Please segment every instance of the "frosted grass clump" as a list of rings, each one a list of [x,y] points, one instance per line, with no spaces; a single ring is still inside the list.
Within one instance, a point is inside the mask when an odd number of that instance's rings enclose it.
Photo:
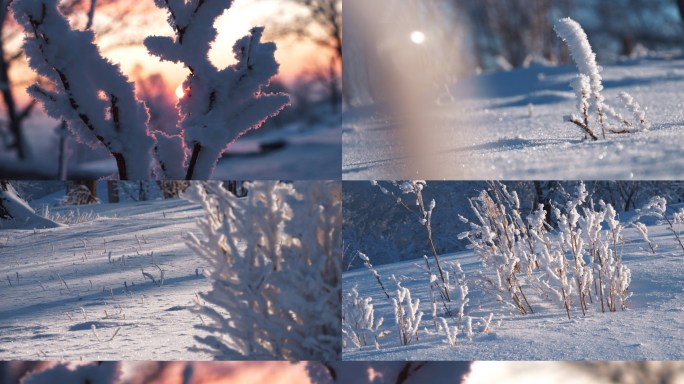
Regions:
[[[648,131],[650,126],[645,117],[645,113],[629,94],[622,92],[619,97],[625,108],[634,115],[634,121],[631,123],[606,102],[602,92],[604,88],[602,83],[601,68],[596,61],[596,56],[592,49],[587,36],[580,24],[570,18],[566,17],[557,21],[554,27],[555,32],[568,46],[570,54],[580,73],[570,84],[575,91],[578,102],[579,115],[572,114],[564,117],[565,121],[571,122],[581,128],[586,135],[594,140],[599,140],[599,135],[593,127],[599,126],[601,138],[606,139],[606,132],[618,134],[635,132],[634,126],[638,126],[640,131]],[[609,116],[618,123],[618,127],[612,127],[608,120]]]
[[[275,181],[246,183],[247,197],[236,197],[219,182],[195,183],[181,196],[200,205],[207,215],[197,221],[200,235],[188,234],[187,246],[210,264],[208,276],[212,281],[212,291],[198,294],[205,303],[199,302],[195,311],[209,321],[195,326],[209,335],[195,337],[203,345],[199,350],[211,352],[218,359],[261,359],[338,360],[342,335],[340,327],[341,299],[340,295],[342,248],[341,183],[331,181],[286,183]]]

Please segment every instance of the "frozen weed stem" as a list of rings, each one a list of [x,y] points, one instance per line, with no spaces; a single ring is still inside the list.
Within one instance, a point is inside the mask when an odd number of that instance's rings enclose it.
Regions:
[[[595,113],[595,122],[601,130],[601,138],[606,139],[606,131],[613,133],[629,133],[633,132],[632,124],[606,102],[602,94],[603,89],[601,70],[596,61],[596,56],[592,49],[587,36],[580,24],[570,18],[566,17],[557,21],[554,27],[555,32],[567,45],[580,73],[571,84],[577,95],[579,116],[573,114],[563,117],[565,121],[572,122],[583,130],[593,140],[598,140],[599,136],[592,128],[595,123],[589,119]],[[643,132],[651,128],[645,119],[645,114],[631,96],[623,92],[619,97],[626,109],[633,113],[636,123]],[[609,125],[608,117],[611,117],[619,123],[621,127],[614,128]]]
[[[371,297],[363,298],[360,297],[356,287],[353,287],[350,292],[345,293],[344,299],[342,303],[342,331],[344,338],[343,340],[344,344],[351,343],[357,348],[368,345],[368,340],[367,336],[372,337],[377,350],[379,348],[378,339],[386,335],[388,331],[378,332],[378,331],[384,320],[381,316],[378,320],[374,316],[374,309]]]

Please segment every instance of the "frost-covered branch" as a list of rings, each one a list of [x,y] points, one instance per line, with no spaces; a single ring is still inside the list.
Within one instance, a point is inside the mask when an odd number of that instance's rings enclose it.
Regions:
[[[278,64],[275,60],[274,54],[276,47],[274,43],[261,43],[264,28],[256,27],[246,36],[236,42],[233,49],[237,63],[219,71],[209,60],[208,55],[211,44],[215,39],[217,32],[213,25],[217,17],[232,5],[232,1],[216,0],[193,0],[189,1],[155,0],[155,4],[169,13],[168,21],[175,33],[175,37],[150,36],[144,42],[150,53],[164,60],[183,64],[190,72],[183,84],[185,95],[179,102],[181,114],[180,126],[184,133],[184,143],[192,152],[186,175],[186,179],[206,179],[211,175],[222,152],[240,136],[252,129],[259,128],[268,118],[276,115],[289,104],[289,97],[282,93],[271,94],[263,93],[262,89],[278,71]]]
[[[71,29],[67,20],[57,9],[57,0],[15,0],[12,5],[15,16],[26,32],[24,47],[31,67],[48,81],[50,89],[36,83],[28,89],[29,94],[43,104],[47,113],[53,118],[66,120],[70,131],[81,141],[93,147],[99,144],[105,145],[115,159],[121,179],[150,179],[150,158],[154,139],[147,134],[148,113],[144,104],[136,99],[133,84],[127,81],[120,68],[103,57],[94,43],[94,34],[91,30],[80,31]]]

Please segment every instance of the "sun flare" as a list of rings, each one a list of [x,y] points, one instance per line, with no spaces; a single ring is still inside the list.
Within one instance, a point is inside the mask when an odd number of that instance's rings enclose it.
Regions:
[[[426,37],[424,33],[420,31],[416,30],[411,33],[410,38],[413,43],[419,45],[424,43],[426,39]]]
[[[182,83],[176,88],[175,93],[175,94],[179,100],[185,96],[185,94]]]

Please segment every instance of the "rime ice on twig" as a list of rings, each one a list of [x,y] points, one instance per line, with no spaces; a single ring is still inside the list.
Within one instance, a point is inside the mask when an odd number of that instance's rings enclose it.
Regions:
[[[588,118],[596,112],[596,120],[601,129],[602,138],[606,139],[606,131],[613,133],[632,133],[631,124],[616,110],[606,103],[601,93],[603,89],[601,74],[601,69],[596,62],[596,57],[590,46],[586,33],[577,22],[569,18],[562,18],[554,25],[554,29],[559,37],[565,41],[576,64],[580,74],[571,84],[576,93],[578,104],[577,108],[580,112],[581,116],[572,115],[564,117],[564,120],[575,124],[594,140],[599,139],[591,127],[592,123]],[[638,105],[629,95],[625,96],[621,94],[621,98],[626,107],[633,113],[642,131],[648,130],[650,126],[645,120],[645,116]],[[614,119],[623,127],[619,128],[612,128],[607,120],[608,116]]]
[[[639,126],[641,131],[648,131],[650,128],[650,124],[646,120],[645,111],[641,107],[638,102],[636,102],[630,94],[626,92],[620,92],[619,97],[622,101],[627,109],[632,113],[636,122]]]
[[[145,105],[136,99],[133,84],[127,81],[120,68],[103,57],[94,43],[94,33],[89,30],[83,31],[73,30],[64,16],[57,10],[57,0],[17,0],[11,4],[17,20],[27,33],[24,42],[24,49],[29,59],[30,66],[52,84],[51,89],[35,84],[28,88],[29,95],[43,103],[47,113],[52,117],[67,121],[69,129],[80,141],[92,146],[102,143],[116,160],[120,179],[150,179],[150,155],[154,140],[148,135],[146,124],[149,116]]]
[[[256,27],[246,36],[236,42],[233,49],[237,63],[222,70],[217,69],[208,59],[209,48],[218,33],[213,26],[215,19],[231,6],[232,1],[212,0],[173,1],[156,0],[155,4],[169,13],[168,21],[175,33],[175,37],[150,36],[144,42],[150,53],[164,60],[183,64],[191,72],[182,85],[186,95],[178,102],[181,112],[180,126],[184,132],[185,144],[192,152],[186,175],[187,179],[205,179],[210,176],[223,150],[247,131],[260,127],[269,117],[277,115],[290,102],[287,94],[264,94],[262,89],[278,71],[278,64],[274,59],[275,43],[261,43],[263,27]]]
[[[563,18],[554,25],[554,29],[559,36],[565,41],[576,64],[581,74],[585,75],[589,80],[591,99],[592,101],[590,105],[598,114],[599,123],[603,131],[603,138],[605,138],[605,130],[604,98],[601,93],[603,89],[602,80],[600,73],[600,68],[596,62],[596,57],[591,48],[586,34],[580,25],[575,21],[569,18]]]

